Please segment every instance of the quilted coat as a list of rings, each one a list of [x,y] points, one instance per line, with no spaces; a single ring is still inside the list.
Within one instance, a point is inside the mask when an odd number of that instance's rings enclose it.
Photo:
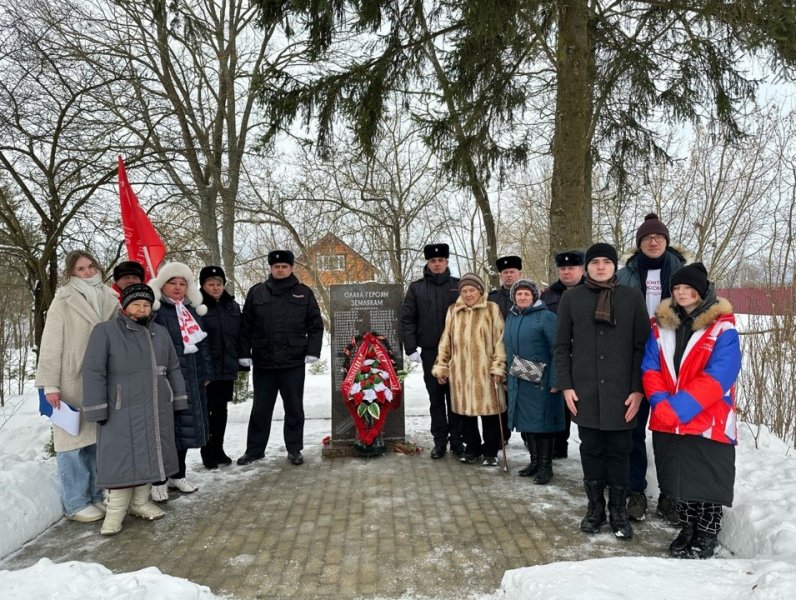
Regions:
[[[88,420],[100,423],[97,438],[97,484],[101,487],[127,487],[163,480],[178,470],[174,425],[174,413],[188,408],[185,386],[176,352],[167,330],[155,322],[143,327],[121,313],[116,319],[96,326],[91,334],[83,364],[83,384],[86,395],[85,413]]]

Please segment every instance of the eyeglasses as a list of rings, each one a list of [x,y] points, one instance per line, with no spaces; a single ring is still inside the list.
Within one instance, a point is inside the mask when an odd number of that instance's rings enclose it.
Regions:
[[[642,238],[641,242],[654,243],[658,243],[665,242],[666,238],[662,235],[652,234],[646,236]]]

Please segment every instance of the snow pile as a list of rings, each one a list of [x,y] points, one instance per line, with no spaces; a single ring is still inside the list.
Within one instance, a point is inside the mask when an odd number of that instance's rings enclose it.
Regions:
[[[75,562],[56,564],[45,558],[31,567],[17,571],[0,571],[4,598],[24,598],[28,600],[50,600],[54,598],[78,598],[85,600],[113,598],[117,600],[137,600],[147,598],[190,600],[211,600],[219,597],[212,594],[208,588],[183,579],[162,574],[157,568],[151,567],[129,573],[115,574],[101,565]]]

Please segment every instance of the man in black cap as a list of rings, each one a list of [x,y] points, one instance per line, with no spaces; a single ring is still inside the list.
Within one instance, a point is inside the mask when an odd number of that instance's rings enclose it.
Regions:
[[[522,258],[513,254],[497,258],[496,267],[498,271],[501,285],[498,289],[490,291],[488,295],[488,300],[497,304],[505,321],[510,309],[513,304],[510,297],[510,292],[512,285],[522,277]],[[501,414],[503,429],[503,439],[507,442],[511,436],[511,431],[508,425],[508,409]]]
[[[281,395],[285,412],[284,439],[290,462],[295,465],[303,464],[303,432],[304,423],[303,396],[306,364],[318,361],[322,346],[323,324],[319,307],[311,289],[300,283],[293,273],[294,254],[287,250],[274,250],[267,255],[271,274],[266,281],[255,285],[248,292],[242,313],[240,365],[253,367],[254,400],[248,427],[246,452],[236,461],[241,466],[263,458],[270,434],[272,416],[277,394]]]
[[[649,316],[653,317],[656,309],[661,300],[670,297],[671,276],[686,264],[684,250],[671,247],[668,229],[655,213],[648,213],[635,235],[636,247],[625,261],[625,266],[616,273],[619,284],[639,289],[644,296]],[[630,460],[630,479],[631,491],[628,501],[628,515],[635,520],[644,520],[647,507],[646,490],[647,486],[646,475],[648,464],[645,436],[650,409],[649,401],[644,397],[639,410],[637,426],[633,434],[633,447]],[[672,525],[676,525],[680,522],[676,509],[676,500],[662,493],[658,500],[656,513]]]
[[[551,312],[557,313],[560,300],[566,290],[582,285],[585,281],[584,268],[584,254],[576,250],[559,252],[555,257],[555,261],[559,276],[558,280],[540,294],[540,298]],[[571,426],[571,413],[566,409],[565,414],[565,429],[555,436],[553,455],[554,459],[568,458],[568,442]]]
[[[410,284],[402,306],[401,315],[401,333],[405,353],[413,363],[422,363],[426,388],[429,395],[431,423],[431,432],[434,439],[434,447],[431,453],[431,459],[440,459],[445,455],[448,441],[452,452],[458,457],[464,454],[460,416],[451,411],[449,385],[440,384],[431,373],[437,354],[440,338],[444,330],[447,308],[458,299],[458,278],[452,277],[448,266],[449,248],[447,244],[431,244],[424,247],[424,255],[427,262],[424,268],[422,278]]]
[[[489,292],[488,300],[497,304],[501,311],[502,316],[505,319],[512,305],[510,297],[510,291],[513,284],[522,277],[522,261],[521,257],[514,255],[499,257],[495,265],[499,274],[501,286],[497,289]]]
[[[125,288],[133,284],[142,284],[145,276],[144,267],[139,263],[135,261],[123,261],[114,267],[113,272],[114,283],[111,287],[121,299],[121,295]]]

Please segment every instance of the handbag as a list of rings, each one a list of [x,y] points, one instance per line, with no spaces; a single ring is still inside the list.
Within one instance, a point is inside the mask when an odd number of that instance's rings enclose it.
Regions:
[[[537,384],[541,383],[544,371],[547,365],[546,363],[522,358],[515,354],[509,372],[510,375],[530,382],[530,383]]]

